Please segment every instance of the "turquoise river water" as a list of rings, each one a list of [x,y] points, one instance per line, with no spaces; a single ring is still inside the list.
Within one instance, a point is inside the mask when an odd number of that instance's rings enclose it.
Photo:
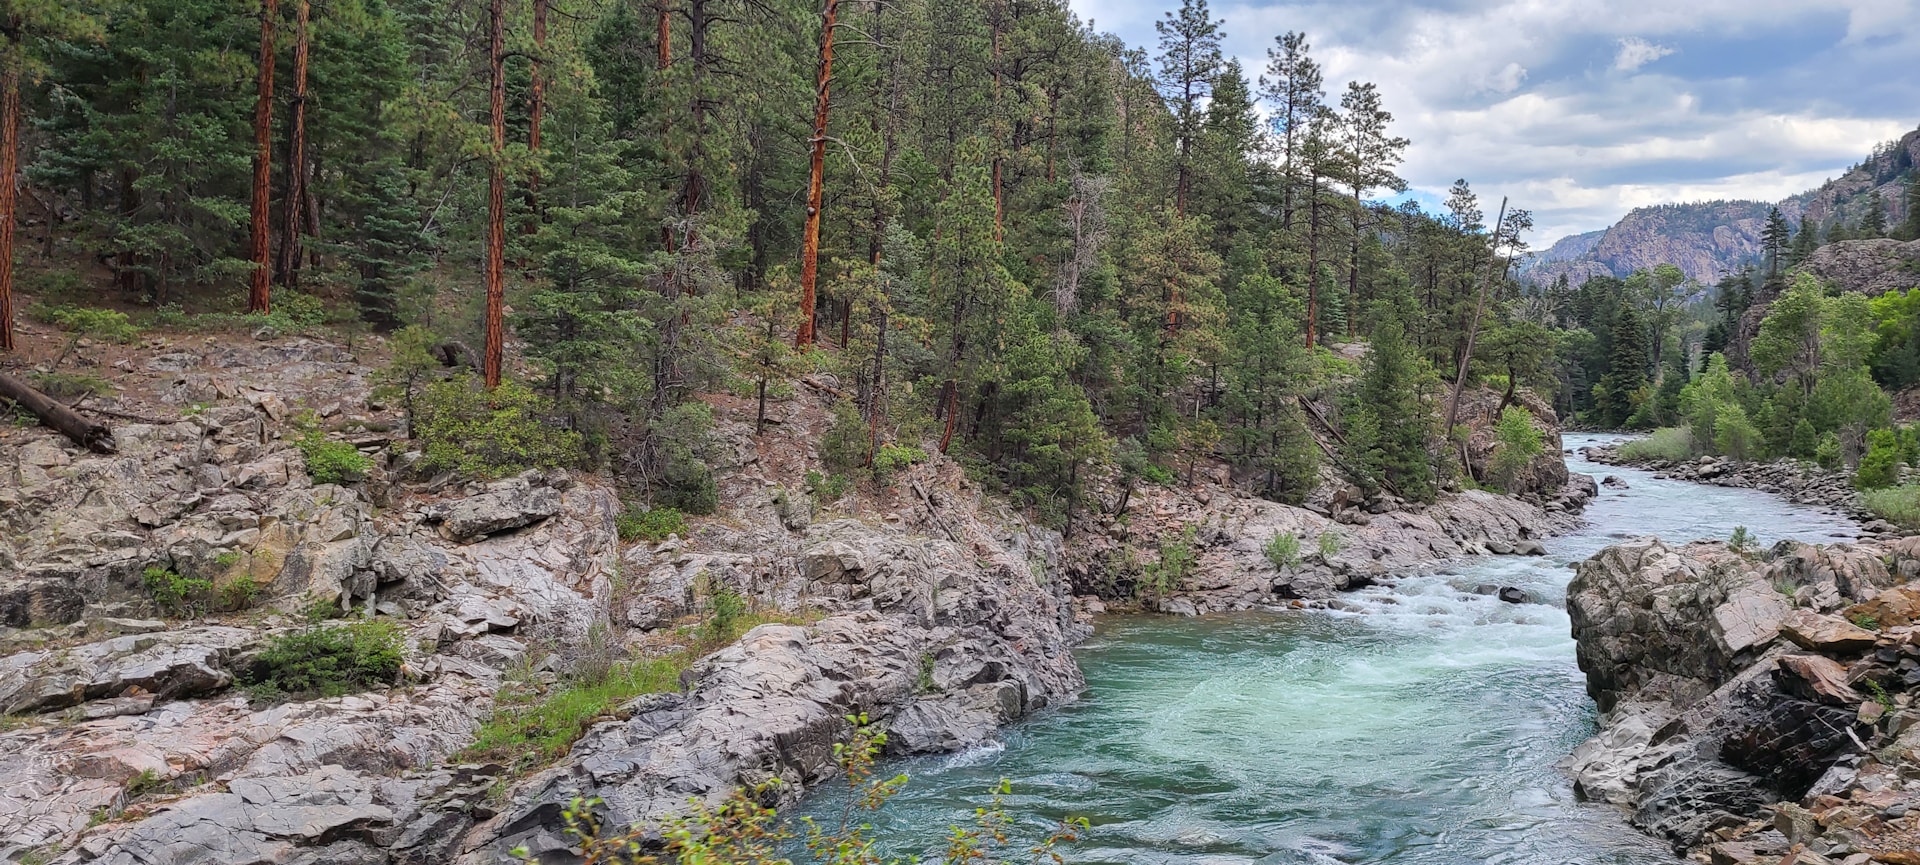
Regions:
[[[1006,729],[998,741],[963,753],[903,761],[886,768],[910,774],[911,782],[875,823],[888,853],[939,858],[947,825],[966,824],[998,780],[1010,779],[1016,832],[1038,840],[1063,816],[1085,816],[1094,826],[1086,840],[1067,851],[1069,862],[1218,865],[1316,863],[1670,865],[1678,861],[1664,846],[1630,829],[1618,809],[1577,801],[1557,763],[1595,729],[1563,605],[1570,564],[1620,539],[1653,534],[1672,541],[1725,537],[1742,524],[1768,544],[1785,537],[1821,542],[1855,535],[1848,520],[1755,492],[1659,480],[1646,472],[1589,464],[1572,454],[1572,471],[1626,479],[1629,490],[1604,489],[1588,510],[1586,528],[1549,541],[1546,558],[1494,557],[1466,561],[1347,596],[1365,612],[1252,614],[1197,619],[1112,617],[1077,652],[1090,684],[1080,701]],[[1539,602],[1513,606],[1468,590],[1486,583],[1523,587]],[[837,810],[836,791],[811,796],[806,810],[824,816]],[[1567,435],[1568,449],[1610,440],[1606,435]]]

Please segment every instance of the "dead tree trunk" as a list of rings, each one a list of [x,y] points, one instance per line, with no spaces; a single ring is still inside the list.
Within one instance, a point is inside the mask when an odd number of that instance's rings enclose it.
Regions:
[[[115,452],[115,445],[111,431],[106,426],[89,421],[69,408],[19,379],[0,372],[0,398],[12,401],[35,415],[43,425],[58,431],[76,443],[96,453],[109,454]]]
[[[285,200],[285,214],[282,225],[282,237],[278,263],[280,286],[293,290],[298,284],[302,253],[302,226],[307,218],[306,197],[307,158],[306,109],[309,47],[310,43],[309,33],[310,1],[296,0],[296,28],[293,58],[293,91],[289,99],[288,140]]]
[[[272,95],[275,63],[274,26],[278,10],[277,0],[262,0],[256,107],[254,124],[255,140],[251,206],[250,251],[254,269],[250,276],[249,312],[266,314],[270,311],[271,273],[270,248],[270,184]]]
[[[834,37],[839,0],[825,0],[822,16],[823,26],[820,43],[820,57],[816,83],[816,101],[812,133],[809,189],[803,237],[800,314],[795,340],[796,347],[806,349],[813,345],[820,234],[824,189],[824,160],[827,142]]]
[[[504,352],[504,259],[505,205],[504,149],[505,139],[504,0],[491,0],[489,14],[490,110],[491,144],[489,182],[489,209],[486,260],[486,295],[483,376],[485,387],[491,391],[501,383]]]

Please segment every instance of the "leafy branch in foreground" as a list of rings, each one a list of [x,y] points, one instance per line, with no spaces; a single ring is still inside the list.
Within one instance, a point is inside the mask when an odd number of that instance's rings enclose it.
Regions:
[[[834,754],[851,792],[832,828],[811,817],[801,817],[802,831],[779,819],[776,810],[759,803],[780,781],[736,790],[717,807],[693,801],[691,814],[671,820],[659,834],[660,844],[650,844],[646,828],[609,830],[598,815],[602,800],[575,798],[562,812],[567,834],[578,840],[577,852],[584,865],[794,865],[778,852],[797,837],[802,837],[812,862],[818,865],[905,865],[919,860],[888,857],[878,850],[870,815],[876,814],[906,786],[908,775],[876,778],[876,764],[888,737],[863,714],[847,716],[852,729],[848,742],[835,744]],[[950,826],[944,865],[1010,865],[1015,848],[1005,803],[1012,785],[1004,779],[995,786],[990,803],[977,809],[972,827]],[[1049,837],[1020,851],[1031,865],[1064,863],[1059,847],[1079,841],[1090,826],[1086,818],[1066,818]],[[538,862],[524,846],[512,854],[527,865]]]

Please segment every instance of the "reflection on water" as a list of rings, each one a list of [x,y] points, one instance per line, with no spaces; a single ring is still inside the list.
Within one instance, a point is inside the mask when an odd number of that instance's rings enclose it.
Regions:
[[[1851,523],[1758,493],[1655,480],[1650,473],[1592,465],[1570,456],[1573,471],[1623,477],[1628,490],[1603,489],[1582,532],[1548,542],[1550,557],[1478,559],[1348,596],[1366,613],[1253,614],[1197,620],[1147,617],[1111,618],[1079,653],[1090,687],[1082,701],[1006,730],[1000,741],[959,754],[905,761],[913,781],[878,823],[890,852],[938,856],[950,824],[966,823],[999,778],[1014,782],[1010,811],[1035,840],[1064,815],[1088,816],[1095,832],[1068,854],[1073,861],[1143,863],[1675,863],[1665,847],[1630,830],[1612,808],[1576,802],[1556,762],[1592,731],[1593,720],[1562,605],[1569,564],[1621,538],[1655,533],[1670,540],[1725,537],[1742,524],[1768,544],[1785,536],[1816,541],[1854,534]],[[1542,602],[1514,606],[1469,591],[1481,583],[1521,586]],[[822,814],[835,810],[835,790],[813,795],[807,808]],[[1609,439],[1601,436],[1567,436],[1569,448]]]

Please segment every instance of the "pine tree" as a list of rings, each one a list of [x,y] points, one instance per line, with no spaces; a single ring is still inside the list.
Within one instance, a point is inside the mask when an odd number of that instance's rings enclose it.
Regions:
[[[1920,239],[1920,168],[1910,171],[1906,186],[1905,197],[1905,218],[1898,233],[1899,238],[1908,241]]]
[[[1371,214],[1363,199],[1377,187],[1396,193],[1406,190],[1406,183],[1395,172],[1410,141],[1387,133],[1394,116],[1384,109],[1378,89],[1373,83],[1351,82],[1341,100],[1341,143],[1345,160],[1345,180],[1353,195],[1347,294],[1348,319],[1346,332],[1353,337],[1359,304],[1360,246]]]
[[[1433,413],[1422,397],[1423,378],[1417,354],[1403,337],[1403,328],[1392,320],[1378,329],[1348,410],[1364,434],[1348,437],[1363,448],[1353,458],[1372,480],[1413,501],[1431,501],[1437,493],[1428,440],[1433,424]]]
[[[1206,0],[1182,0],[1180,10],[1166,13],[1155,25],[1159,38],[1159,85],[1172,109],[1177,152],[1174,203],[1176,214],[1184,216],[1187,212],[1192,185],[1193,151],[1205,121],[1205,106],[1223,62],[1220,27],[1225,21],[1212,18]]]
[[[1788,249],[1791,233],[1787,223],[1777,206],[1770,208],[1762,235],[1762,250],[1767,272],[1769,278],[1777,276],[1780,270],[1782,257]]]
[[[1295,193],[1302,176],[1298,155],[1311,123],[1324,112],[1323,76],[1318,64],[1309,56],[1310,46],[1304,33],[1290,31],[1275,38],[1275,45],[1267,49],[1268,65],[1260,80],[1260,96],[1274,105],[1270,122],[1281,147],[1280,157],[1283,172],[1281,229],[1290,230],[1293,224]]]
[[[1879,194],[1870,192],[1866,204],[1866,210],[1861,220],[1858,233],[1859,237],[1865,239],[1879,238],[1885,236],[1887,227],[1886,222],[1885,204]]]
[[[279,13],[277,0],[261,0],[259,47],[257,65],[257,101],[255,111],[255,148],[254,152],[251,209],[251,256],[254,266],[250,279],[249,312],[265,314],[270,311],[270,283],[269,256],[271,169],[271,127],[275,62],[276,56],[274,41],[276,19]]]
[[[1643,399],[1647,381],[1648,353],[1646,347],[1646,330],[1634,305],[1627,303],[1619,305],[1609,329],[1612,342],[1606,374],[1595,387],[1596,419],[1604,427],[1620,427],[1628,422]]]

